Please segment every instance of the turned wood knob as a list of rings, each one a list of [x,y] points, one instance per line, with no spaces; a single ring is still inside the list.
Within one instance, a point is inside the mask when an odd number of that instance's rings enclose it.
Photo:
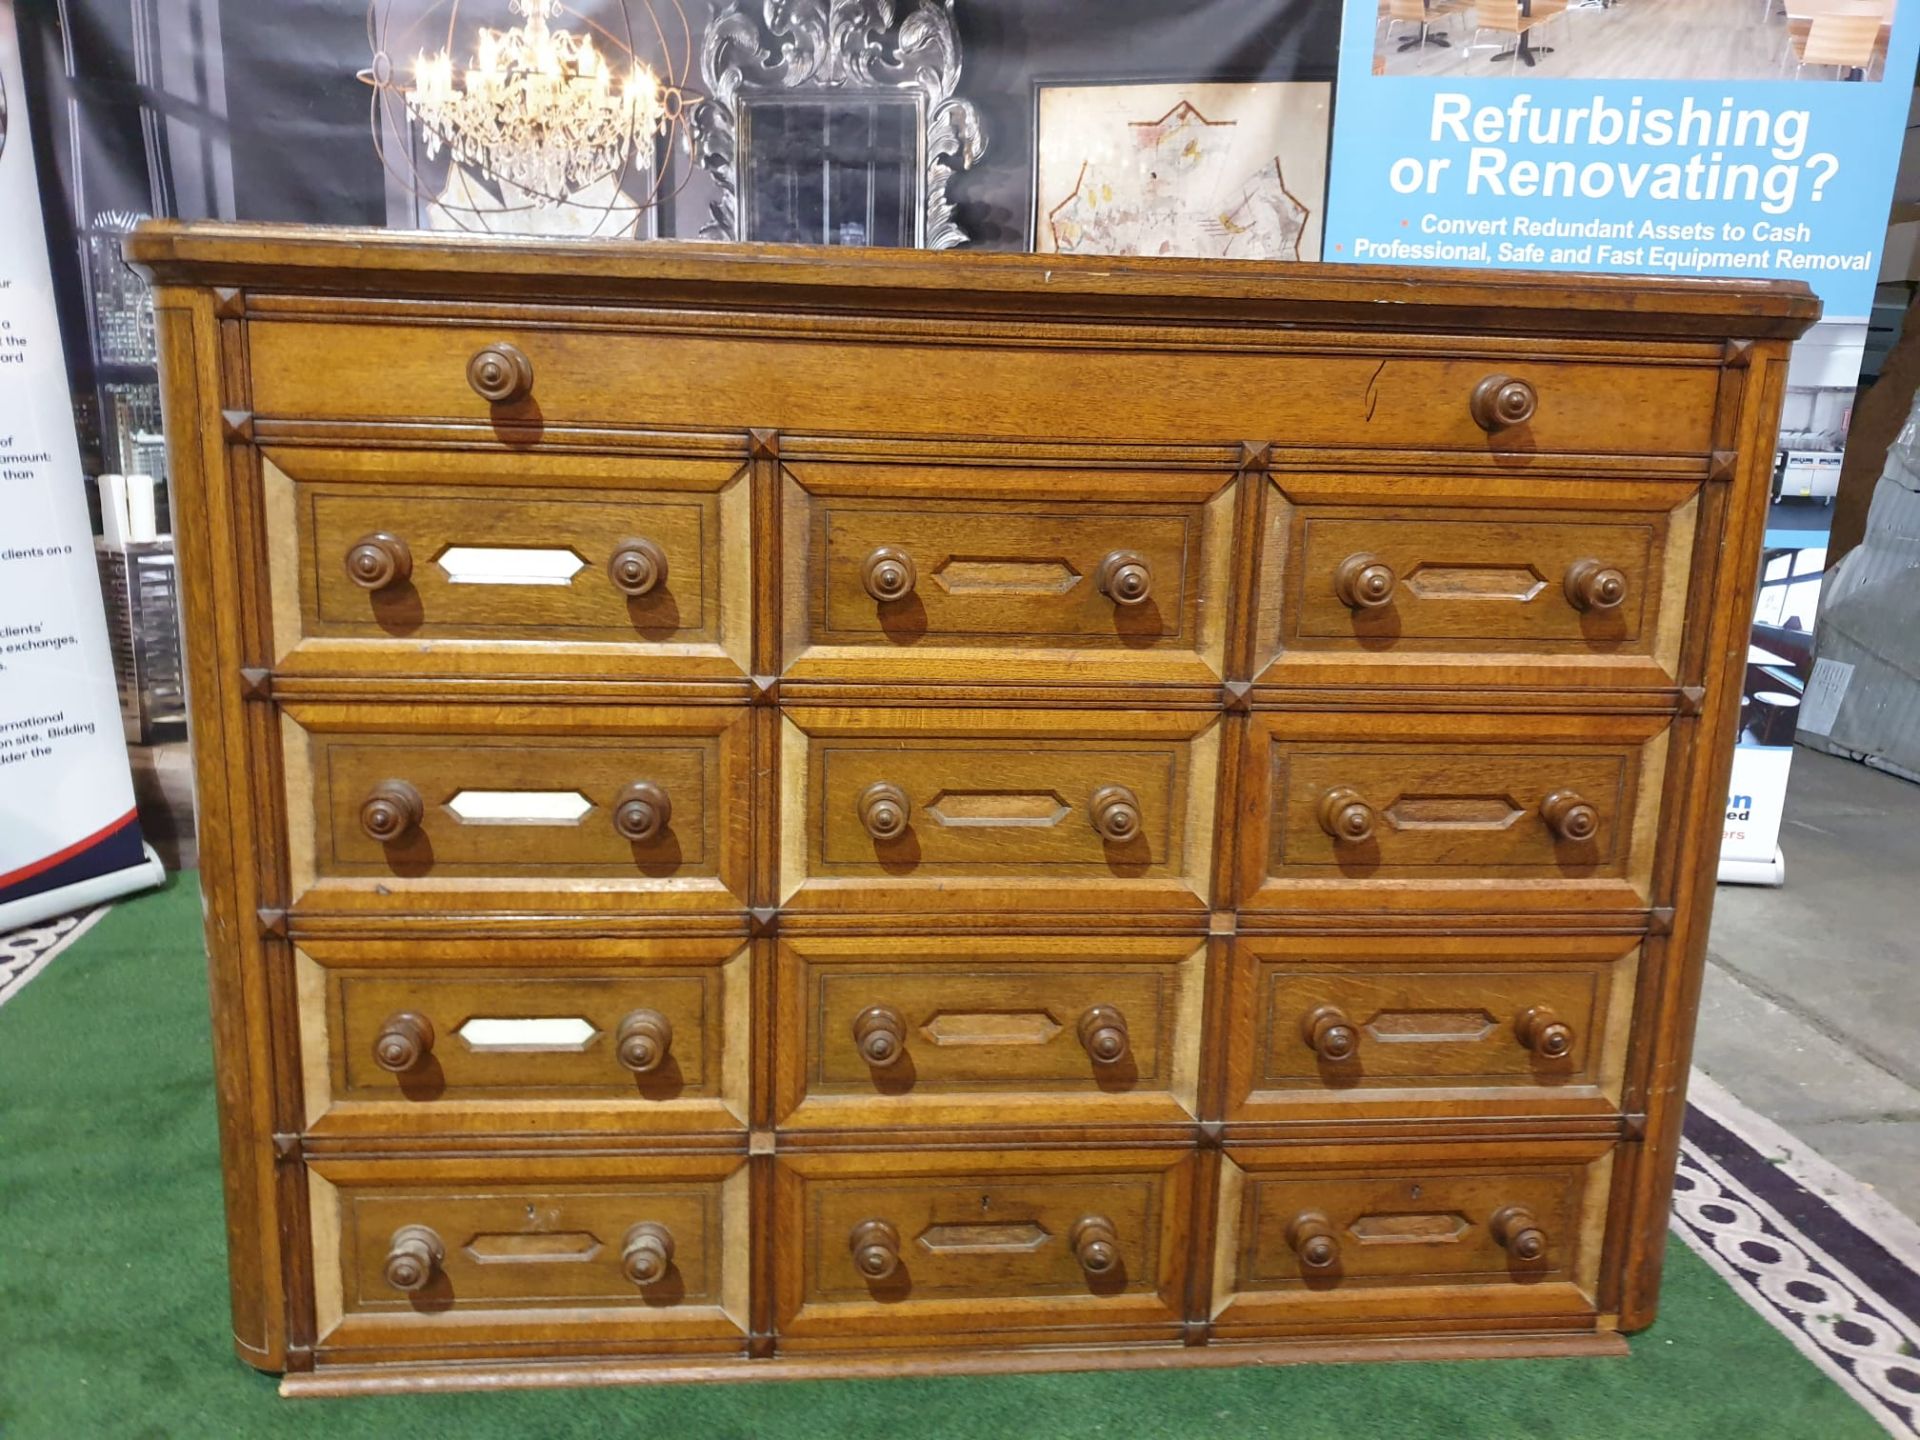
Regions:
[[[1078,1037],[1093,1061],[1100,1065],[1114,1065],[1126,1059],[1130,1051],[1130,1039],[1124,1015],[1116,1007],[1101,1004],[1090,1007],[1078,1021]]]
[[[374,1039],[373,1058],[381,1068],[396,1074],[408,1072],[421,1064],[431,1052],[435,1039],[434,1028],[428,1018],[414,1011],[405,1011],[389,1016]]]
[[[1110,784],[1095,791],[1089,804],[1092,824],[1103,840],[1114,843],[1125,843],[1137,837],[1141,828],[1142,818],[1137,798],[1128,787]]]
[[[1334,588],[1339,599],[1352,610],[1370,610],[1382,608],[1391,603],[1397,578],[1392,568],[1370,554],[1358,553],[1348,557],[1339,564],[1334,574]]]
[[[405,780],[389,779],[378,784],[369,792],[360,809],[360,822],[364,832],[375,841],[386,843],[396,840],[419,826],[424,816],[423,802],[417,790]]]
[[[626,786],[616,798],[611,816],[618,835],[632,843],[646,843],[658,837],[670,821],[672,810],[670,799],[663,788],[651,781],[637,781]]]
[[[667,1058],[673,1038],[671,1023],[662,1013],[642,1007],[629,1013],[620,1022],[616,1035],[616,1054],[620,1065],[637,1074],[647,1074],[659,1068]]]
[[[370,591],[377,591],[408,581],[412,570],[411,552],[405,541],[387,532],[377,532],[363,537],[345,555],[345,571],[354,584]]]
[[[1553,1010],[1546,1006],[1532,1006],[1522,1013],[1517,1022],[1516,1029],[1522,1044],[1543,1058],[1562,1059],[1569,1055],[1573,1049],[1574,1033],[1571,1027],[1557,1018]]]
[[[1539,1260],[1547,1254],[1547,1234],[1540,1228],[1530,1210],[1523,1206],[1513,1205],[1504,1207],[1492,1217],[1490,1227],[1495,1240],[1516,1259],[1529,1262]]]
[[[904,791],[890,782],[877,782],[862,792],[856,805],[861,824],[875,840],[890,841],[899,838],[907,829],[911,808]]]
[[[872,551],[863,563],[862,577],[864,588],[874,600],[885,603],[899,600],[911,593],[917,582],[917,571],[912,559],[904,550],[884,545]]]
[[[902,1017],[892,1008],[876,1004],[858,1014],[853,1024],[853,1033],[857,1049],[868,1064],[876,1068],[886,1068],[896,1063],[905,1055],[906,1031]]]
[[[1285,1237],[1303,1269],[1321,1271],[1332,1268],[1339,1260],[1339,1247],[1337,1233],[1324,1213],[1311,1211],[1299,1214],[1288,1224]]]
[[[1143,604],[1150,598],[1152,577],[1149,564],[1145,557],[1134,551],[1116,551],[1107,555],[1099,565],[1096,575],[1097,588],[1117,605],[1125,607]]]
[[[1506,428],[1524,424],[1532,418],[1537,406],[1537,394],[1532,385],[1524,380],[1502,375],[1489,375],[1476,386],[1470,399],[1470,410],[1474,420],[1481,428],[1491,433]]]
[[[444,1262],[445,1248],[438,1234],[428,1226],[408,1224],[393,1233],[384,1266],[384,1278],[391,1287],[404,1292],[416,1292],[427,1287]]]
[[[1325,1005],[1315,1009],[1302,1022],[1302,1032],[1307,1044],[1323,1059],[1330,1061],[1344,1061],[1353,1057],[1357,1051],[1359,1035],[1342,1010],[1335,1006]]]
[[[1090,1215],[1076,1221],[1069,1231],[1069,1243],[1083,1269],[1090,1275],[1102,1275],[1114,1271],[1120,1260],[1117,1234],[1111,1221],[1104,1216]]]
[[[1318,819],[1322,829],[1339,843],[1362,843],[1374,837],[1375,811],[1356,791],[1349,787],[1336,787],[1323,794],[1318,806]]]
[[[532,363],[524,353],[511,343],[495,342],[484,347],[473,356],[467,367],[468,381],[477,394],[492,404],[510,403],[524,399],[531,393],[534,379]]]
[[[667,1276],[674,1254],[674,1243],[671,1233],[661,1224],[648,1221],[635,1224],[624,1237],[622,1255],[622,1272],[632,1284],[642,1287],[658,1283]]]
[[[646,538],[632,538],[620,542],[610,558],[608,568],[610,578],[616,589],[631,597],[643,597],[663,584],[667,575],[667,558],[659,545]]]
[[[1558,790],[1545,797],[1540,808],[1542,816],[1548,826],[1559,839],[1570,842],[1585,842],[1594,839],[1599,825],[1599,817],[1597,809],[1572,790]]]
[[[1594,558],[1582,558],[1569,567],[1564,580],[1564,591],[1570,603],[1580,611],[1616,609],[1625,600],[1628,581],[1623,573]]]
[[[896,1272],[900,1261],[898,1233],[892,1225],[882,1219],[863,1221],[852,1230],[849,1243],[856,1267],[864,1278],[870,1281],[884,1281]]]

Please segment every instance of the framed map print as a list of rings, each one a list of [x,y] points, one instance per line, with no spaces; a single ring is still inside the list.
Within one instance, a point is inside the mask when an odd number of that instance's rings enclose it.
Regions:
[[[1323,82],[1041,85],[1036,90],[1034,250],[1040,252],[1314,261],[1321,256],[1332,86]]]

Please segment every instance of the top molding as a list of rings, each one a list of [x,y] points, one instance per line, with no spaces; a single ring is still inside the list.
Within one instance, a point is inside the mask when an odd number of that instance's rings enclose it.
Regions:
[[[126,256],[157,284],[241,287],[250,290],[476,300],[587,301],[747,310],[821,310],[945,318],[1160,321],[1188,326],[1460,330],[1581,338],[1797,338],[1820,317],[1821,305],[1804,282],[1120,257],[1045,256],[977,251],[878,250],[662,241],[559,241],[518,237],[442,236],[382,230],[161,220],[145,223],[126,239]]]

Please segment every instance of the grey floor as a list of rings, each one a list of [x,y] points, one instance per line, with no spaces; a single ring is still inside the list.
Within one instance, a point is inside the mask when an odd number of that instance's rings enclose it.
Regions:
[[[1695,1063],[1741,1101],[1774,1121],[1909,1216],[1920,1220],[1920,785],[1802,748],[1795,755],[1782,835],[1787,884],[1779,889],[1721,885],[1717,896]]]

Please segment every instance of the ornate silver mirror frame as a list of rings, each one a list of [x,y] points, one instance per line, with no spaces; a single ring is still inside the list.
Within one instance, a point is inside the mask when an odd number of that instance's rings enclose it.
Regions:
[[[758,97],[893,96],[915,100],[922,130],[918,156],[917,244],[927,249],[953,248],[969,238],[956,221],[946,189],[954,173],[974,166],[986,149],[985,137],[975,105],[955,96],[962,60],[951,0],[909,0],[911,11],[896,24],[894,0],[728,0],[717,11],[706,32],[701,62],[707,97],[690,121],[696,160],[719,189],[702,235],[723,241],[742,237],[742,174],[751,130],[743,124],[742,108]]]

